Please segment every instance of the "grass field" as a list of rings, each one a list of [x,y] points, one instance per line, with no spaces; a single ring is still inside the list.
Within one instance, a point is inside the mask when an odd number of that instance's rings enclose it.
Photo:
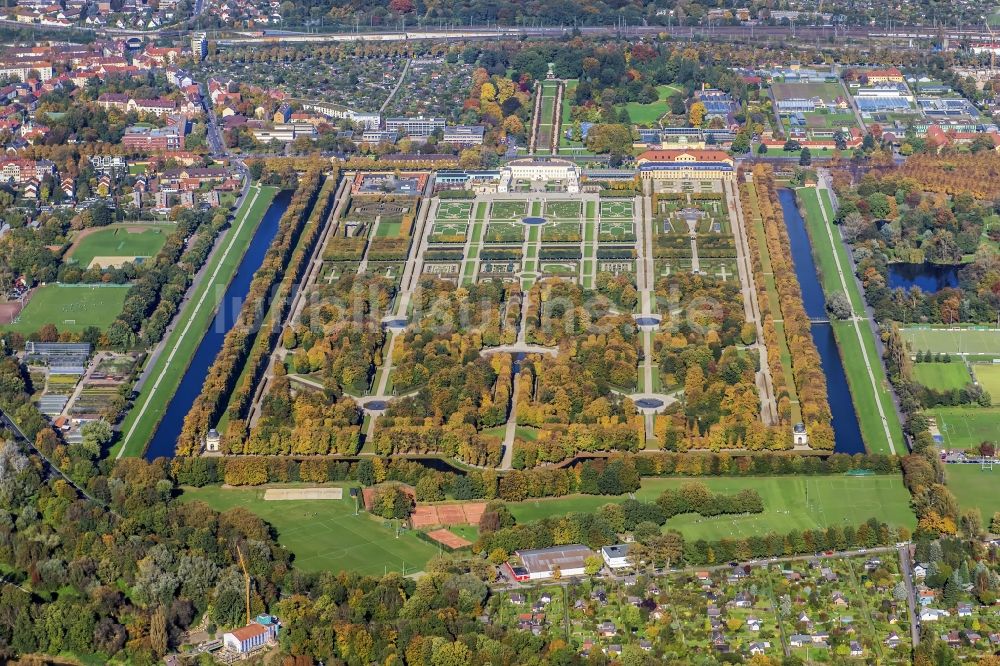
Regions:
[[[43,325],[52,323],[61,331],[79,332],[92,325],[104,331],[120,315],[130,285],[71,285],[49,284],[36,289],[25,307],[12,324],[5,325],[0,328],[25,334],[37,331]]]
[[[918,326],[901,328],[901,333],[909,345],[912,353],[920,351],[930,351],[934,353],[952,353],[992,355],[1000,355],[1000,329],[948,328],[941,327],[935,328]]]
[[[162,353],[154,360],[148,376],[157,380],[146,383],[123,422],[121,429],[123,435],[110,451],[112,456],[140,456],[161,418],[205,332],[210,324],[225,290],[235,274],[260,221],[264,216],[278,191],[277,187],[260,187],[256,197],[252,189],[236,214],[231,227],[222,239],[217,252],[211,256],[204,269],[204,277],[191,292],[191,296],[177,316],[176,324],[165,341]]]
[[[945,465],[947,485],[954,494],[962,509],[980,508],[985,523],[988,527],[992,515],[1000,510],[1000,493],[996,492],[1000,484],[1000,467],[994,467],[993,471],[981,469],[979,465],[963,465],[950,464]]]
[[[890,394],[883,366],[875,344],[874,336],[867,322],[862,320],[857,327],[852,321],[836,321],[832,324],[840,351],[866,448],[873,453],[895,453],[902,456],[906,451],[906,445]],[[828,297],[834,293],[843,293],[846,282],[846,294],[854,312],[861,316],[865,314],[863,297],[851,271],[851,266],[844,246],[835,235],[831,238],[821,208],[820,197],[815,188],[801,188],[796,191],[805,211],[805,223],[819,271],[824,293]],[[832,218],[831,206],[825,196],[822,203],[828,219]],[[876,401],[880,402],[887,424],[882,423],[879,411],[875,406]],[[866,356],[871,369],[871,377],[865,362]],[[844,279],[842,283],[838,266],[843,272]],[[886,428],[891,442],[887,441]]]
[[[658,100],[647,104],[632,102],[626,103],[625,108],[631,121],[640,125],[655,125],[661,117],[669,111],[668,97],[676,93],[684,94],[682,88],[667,84],[657,86]]]
[[[979,407],[936,407],[926,411],[927,415],[936,419],[943,440],[942,445],[950,449],[965,449],[977,447],[984,441],[1000,442],[1000,408],[994,407],[985,408]]]
[[[765,512],[754,515],[722,516],[707,518],[692,514],[674,517],[667,522],[666,529],[677,529],[688,539],[716,539],[765,534],[772,531],[782,533],[793,529],[802,530],[833,525],[856,524],[874,516],[896,526],[914,527],[915,519],[909,507],[909,496],[898,475],[855,477],[837,475],[833,476],[731,477],[644,479],[636,497],[650,502],[666,489],[678,487],[693,480],[703,483],[714,492],[732,494],[748,487],[757,490],[763,499]],[[578,495],[564,498],[544,499],[508,504],[519,523],[574,512],[591,512],[606,503],[624,501],[625,497]]]
[[[273,525],[278,535],[278,541],[294,555],[294,566],[304,571],[332,571],[351,570],[372,575],[382,575],[385,570],[402,572],[405,562],[406,574],[420,570],[438,549],[416,537],[412,532],[406,531],[397,539],[393,528],[385,526],[385,521],[375,518],[363,511],[356,517],[354,502],[345,491],[343,500],[305,500],[263,501],[264,490],[259,488],[222,489],[219,485],[201,488],[186,488],[180,501],[203,501],[214,509],[222,511],[237,507],[246,508]],[[340,484],[325,484],[332,487]]]
[[[979,384],[991,395],[993,405],[1000,405],[1000,364],[996,365],[992,364],[979,364],[973,366],[973,371]]]
[[[921,384],[934,390],[945,391],[962,388],[971,381],[971,377],[964,363],[956,361],[951,363],[917,363],[913,365],[913,371],[914,379]],[[999,384],[1000,382],[1000,375],[996,375]]]
[[[84,236],[69,254],[69,258],[82,268],[87,268],[95,257],[152,257],[162,248],[168,235],[173,229],[173,225],[117,225],[95,231]]]

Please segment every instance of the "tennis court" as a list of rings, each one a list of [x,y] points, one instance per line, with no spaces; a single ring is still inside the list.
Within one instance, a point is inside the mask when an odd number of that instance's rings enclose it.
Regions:
[[[901,329],[901,333],[909,345],[911,353],[915,354],[919,351],[930,351],[934,353],[957,353],[975,355],[1000,355],[1000,329],[974,328],[950,328],[906,327]]]
[[[446,529],[439,529],[428,532],[427,536],[433,540],[453,550],[471,546],[471,542],[458,535]]]
[[[460,525],[464,524],[477,525],[485,509],[485,502],[464,502],[452,504],[418,504],[411,515],[410,520],[412,527],[417,529],[442,525]]]

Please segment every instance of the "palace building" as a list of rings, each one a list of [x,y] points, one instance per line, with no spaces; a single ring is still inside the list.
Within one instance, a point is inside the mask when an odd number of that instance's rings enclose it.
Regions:
[[[735,160],[727,152],[719,150],[678,150],[648,150],[639,155],[637,159],[640,175],[644,179],[658,180],[662,179],[679,180],[722,179],[735,179]]]

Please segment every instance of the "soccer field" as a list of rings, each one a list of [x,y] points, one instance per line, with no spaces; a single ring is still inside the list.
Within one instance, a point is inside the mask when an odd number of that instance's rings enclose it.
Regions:
[[[954,493],[962,509],[980,508],[985,523],[988,527],[991,518],[994,513],[1000,511],[1000,494],[996,491],[1000,483],[1000,466],[996,466],[993,470],[983,470],[979,465],[949,464],[945,467],[948,488]]]
[[[82,268],[87,268],[95,257],[111,258],[116,257],[131,260],[135,257],[152,257],[162,248],[168,235],[173,229],[173,225],[118,225],[94,231],[82,237],[70,252],[69,258]],[[101,265],[108,265],[110,261],[101,261]]]
[[[924,386],[939,391],[943,391],[962,388],[972,380],[967,368],[964,363],[957,359],[952,363],[917,363],[913,365],[913,374],[916,381]]]
[[[28,303],[13,323],[5,325],[1,328],[26,334],[36,331],[45,324],[52,323],[61,331],[79,332],[90,326],[94,326],[104,331],[121,312],[130,285],[105,285],[95,286],[50,284],[36,289]]]
[[[1000,364],[978,364],[973,366],[973,371],[982,388],[988,392],[991,396],[993,405],[1000,405]]]
[[[905,327],[900,329],[904,339],[909,343],[911,354],[920,351],[930,351],[936,353],[955,353],[989,355],[1000,355],[1000,329],[945,328]]]
[[[422,569],[428,560],[438,552],[437,548],[419,539],[411,531],[404,531],[397,540],[394,528],[385,526],[385,522],[362,511],[356,517],[354,500],[345,491],[343,500],[301,500],[263,501],[264,488],[245,488],[223,489],[217,485],[201,488],[185,488],[180,501],[201,500],[216,510],[223,511],[236,507],[242,507],[261,517],[275,528],[279,542],[294,555],[294,567],[304,571],[333,571],[350,570],[371,575],[382,575],[385,570],[402,572],[405,563],[406,573],[413,573]],[[342,484],[327,484],[325,488]]]
[[[984,441],[1000,442],[1000,408],[994,407],[985,408],[979,407],[939,407],[927,410],[927,415],[935,418],[942,437],[942,446],[951,449],[965,449],[977,447]]]
[[[755,515],[704,517],[692,514],[677,516],[667,521],[666,528],[679,530],[688,539],[716,539],[809,529],[834,525],[857,524],[874,516],[895,526],[914,527],[915,519],[909,507],[909,497],[898,475],[853,477],[833,475],[829,476],[728,477],[644,479],[637,495],[638,500],[653,501],[666,488],[675,488],[692,481],[702,482],[714,492],[732,494],[748,487],[759,491],[766,511]],[[577,495],[563,498],[532,500],[508,505],[519,523],[574,512],[591,512],[608,502],[622,502],[626,497]]]

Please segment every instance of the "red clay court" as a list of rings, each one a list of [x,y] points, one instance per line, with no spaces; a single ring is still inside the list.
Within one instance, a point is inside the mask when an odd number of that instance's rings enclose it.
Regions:
[[[418,504],[410,518],[413,529],[419,529],[441,525],[447,525],[478,524],[485,509],[485,502],[473,502],[471,503],[432,505]]]
[[[457,549],[466,547],[472,545],[469,541],[453,533],[446,529],[439,529],[426,533],[430,538],[451,549]]]

